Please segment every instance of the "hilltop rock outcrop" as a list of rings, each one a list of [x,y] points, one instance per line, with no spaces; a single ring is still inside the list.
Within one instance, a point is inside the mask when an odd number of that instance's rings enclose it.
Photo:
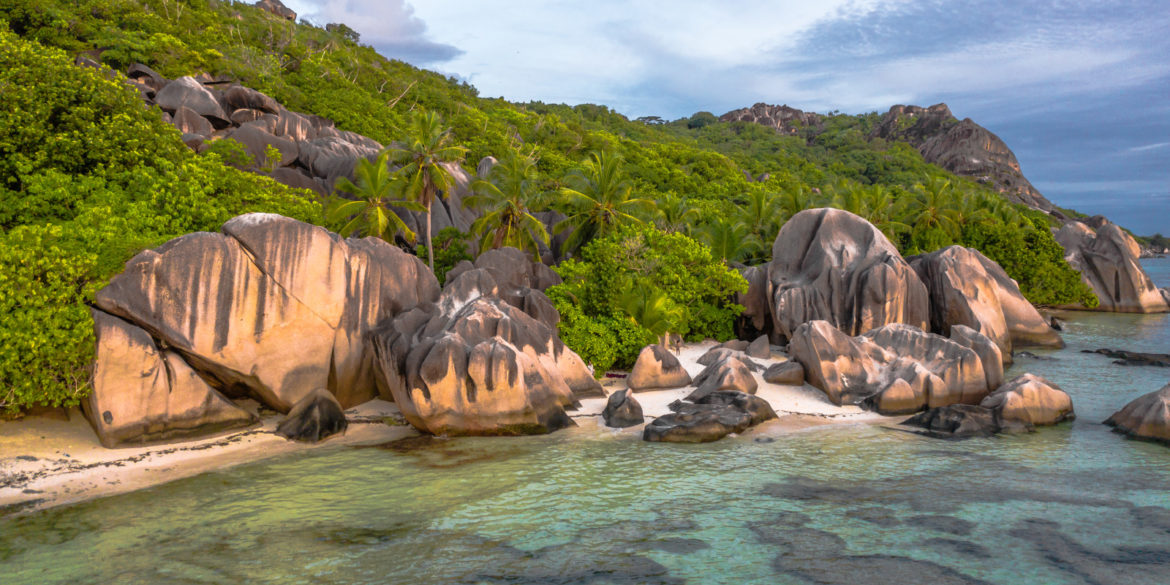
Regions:
[[[910,258],[909,262],[926,285],[930,294],[930,326],[933,331],[949,338],[953,325],[967,325],[995,342],[1006,361],[1010,363],[1013,346],[1037,345],[1059,347],[1063,345],[1060,336],[1021,293],[1016,282],[1009,277],[1000,266],[973,249],[959,246],[953,246]]]
[[[926,329],[929,322],[929,299],[926,287],[890,241],[868,221],[847,211],[825,208],[801,211],[785,223],[773,244],[773,259],[767,266],[768,279],[766,293],[773,339],[781,342],[790,338],[799,326],[810,321],[824,320],[851,336],[891,323],[903,323]]]
[[[260,8],[286,20],[295,21],[297,17],[296,12],[287,7],[279,0],[260,0],[254,5]]]
[[[772,128],[785,134],[792,135],[798,134],[803,130],[810,129],[815,132],[824,126],[822,118],[818,113],[806,112],[784,105],[776,106],[763,103],[757,103],[751,107],[732,111],[721,116],[719,120],[723,122],[731,122],[740,121],[754,123]],[[754,180],[749,175],[749,180]]]
[[[1057,242],[1064,248],[1066,261],[1081,273],[1083,282],[1090,286],[1098,298],[1099,304],[1096,310],[1114,312],[1149,313],[1170,311],[1170,290],[1156,288],[1139,262],[1140,247],[1136,241],[1118,226],[1100,217],[1096,229],[1085,223],[1074,221],[1067,222],[1055,235]]]
[[[883,414],[902,414],[950,404],[977,404],[994,389],[989,384],[1002,378],[1002,363],[995,354],[986,365],[979,352],[965,344],[903,324],[888,324],[857,337],[850,337],[826,321],[818,320],[801,325],[794,334],[789,349],[792,359],[803,366],[807,383],[822,390],[834,404],[859,404]],[[961,333],[966,340],[982,337],[979,333],[965,327]],[[995,345],[988,340],[984,347]]]
[[[1116,431],[1137,439],[1148,440],[1170,444],[1170,383],[1159,390],[1144,395],[1132,401],[1120,410],[1109,417],[1104,424],[1114,427]]]
[[[1022,173],[1016,156],[998,136],[968,118],[960,121],[951,112],[946,104],[937,104],[926,109],[918,106],[894,105],[881,119],[870,135],[890,140],[903,140],[917,148],[927,162],[935,164],[958,175],[971,178],[991,186],[1012,201],[1062,217],[1051,202],[1038,192]]]

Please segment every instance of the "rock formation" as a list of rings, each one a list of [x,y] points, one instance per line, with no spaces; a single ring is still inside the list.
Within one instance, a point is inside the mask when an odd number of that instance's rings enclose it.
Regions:
[[[806,112],[784,105],[778,106],[761,103],[757,103],[751,107],[732,111],[721,116],[719,120],[723,122],[734,122],[739,121],[759,124],[776,130],[784,134],[795,135],[807,130],[815,133],[823,127],[822,117],[818,114],[810,112]]]
[[[523,299],[545,296],[539,290],[527,289],[522,293],[504,293],[487,269],[464,270],[446,285],[437,304],[420,306],[401,314],[373,333],[378,359],[380,390],[392,397],[412,426],[433,434],[460,435],[512,435],[550,432],[573,424],[564,409],[576,405],[576,394],[597,394],[600,387],[579,357],[563,345],[556,333],[555,322],[551,326],[526,312],[522,307],[538,306],[549,301],[530,303]]]
[[[790,360],[772,365],[764,372],[763,377],[766,382],[774,384],[787,385],[801,385],[804,383],[805,375],[803,366],[798,362]]]
[[[618,390],[609,396],[606,406],[603,411],[602,415],[606,425],[613,428],[624,428],[641,424],[645,421],[642,408],[630,390]]]
[[[775,240],[772,251],[773,258],[768,267],[767,305],[770,312],[773,339],[782,342],[790,338],[797,327],[812,320],[825,320],[849,335],[857,335],[889,323],[904,323],[921,328],[927,328],[929,317],[928,290],[890,241],[869,222],[847,211],[824,208],[802,211],[786,222]]]
[[[1136,241],[1119,227],[1102,218],[1096,230],[1083,222],[1069,221],[1055,235],[1056,240],[1064,248],[1066,261],[1081,273],[1083,282],[1090,286],[1098,298],[1100,303],[1096,310],[1115,312],[1150,313],[1170,311],[1170,290],[1161,290],[1155,287],[1139,262],[1140,248]]]
[[[260,0],[254,5],[283,19],[291,21],[295,21],[297,16],[296,12],[288,8],[279,0]]]
[[[1024,374],[1003,385],[985,398],[978,405],[956,404],[931,409],[904,421],[904,425],[924,428],[929,435],[952,438],[965,438],[975,436],[987,436],[1002,432],[1031,432],[1038,426],[1054,425],[1075,418],[1071,398],[1056,385],[1039,376]]]
[[[643,391],[684,387],[690,385],[692,381],[691,377],[682,366],[677,358],[661,345],[655,344],[646,347],[641,351],[630,374],[627,378],[627,387],[634,392]]]
[[[997,190],[1011,201],[1060,216],[1054,205],[1035,189],[1022,173],[1016,156],[998,136],[967,118],[961,121],[955,118],[945,103],[927,107],[895,105],[882,118],[870,135],[884,139],[906,141],[919,150],[926,162],[935,164],[960,176],[972,178]]]
[[[686,399],[696,403],[709,394],[719,391],[736,391],[748,394],[754,394],[758,388],[758,383],[752,374],[752,368],[736,357],[726,356],[708,366],[694,378],[694,383],[697,387]]]
[[[931,330],[944,336],[950,336],[952,326],[965,324],[995,342],[1009,363],[1014,345],[1038,345],[1059,347],[1063,345],[1059,336],[1033,306],[1024,298],[1017,285],[998,265],[974,249],[957,246],[950,247],[909,258],[909,262],[927,287],[930,297],[930,322]]]
[[[803,366],[807,382],[822,390],[834,404],[859,404],[884,414],[901,414],[952,404],[976,404],[992,390],[986,368],[1002,368],[1001,361],[985,364],[979,353],[964,344],[902,324],[889,324],[857,337],[848,336],[826,321],[818,320],[801,325],[794,334],[789,350],[793,359]],[[967,328],[963,333],[966,338],[981,335]],[[987,341],[984,346],[994,345]]]
[[[346,430],[348,425],[343,409],[334,396],[326,389],[317,389],[304,397],[291,409],[286,417],[277,427],[276,433],[290,440],[317,442]]]
[[[1159,390],[1142,396],[1132,401],[1119,411],[1109,417],[1104,424],[1114,427],[1114,430],[1136,439],[1148,440],[1170,444],[1170,383]]]
[[[740,392],[719,391],[709,394],[693,403],[677,401],[670,405],[672,413],[659,417],[644,427],[643,440],[651,442],[668,442],[699,443],[715,441],[734,433],[740,433],[767,420],[776,418],[776,414],[768,403],[762,399]]]

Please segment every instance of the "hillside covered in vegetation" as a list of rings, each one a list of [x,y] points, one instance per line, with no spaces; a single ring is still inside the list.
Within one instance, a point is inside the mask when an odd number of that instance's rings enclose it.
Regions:
[[[722,122],[706,111],[678,121],[631,120],[601,105],[521,104],[479,97],[474,87],[379,55],[347,27],[299,25],[249,5],[211,0],[12,0],[0,11],[0,223],[0,411],[15,412],[30,405],[73,405],[85,392],[94,336],[87,306],[94,293],[136,253],[191,231],[214,230],[234,215],[252,211],[273,212],[360,235],[378,233],[412,250],[417,246],[383,219],[355,223],[357,208],[235,168],[223,148],[194,154],[157,108],[147,108],[121,72],[139,62],[170,78],[206,73],[261,91],[290,109],[328,118],[341,130],[356,132],[387,145],[416,143],[423,111],[450,132],[441,136],[468,168],[490,155],[502,162],[470,201],[486,219],[470,234],[440,234],[435,269],[440,272],[471,251],[550,238],[539,223],[507,223],[524,215],[551,210],[562,214],[566,261],[557,268],[566,283],[548,293],[562,314],[561,336],[599,370],[628,364],[647,340],[671,331],[692,338],[729,337],[738,308],[729,300],[746,286],[734,268],[768,261],[776,234],[787,219],[805,208],[832,206],[854,212],[878,226],[907,256],[955,244],[975,247],[1000,264],[1035,304],[1096,303],[1051,236],[1049,216],[1008,202],[991,189],[927,163],[911,144],[871,137],[878,114],[824,116],[815,135],[789,134],[748,122]],[[357,192],[382,180],[372,171],[348,184]],[[80,54],[101,63],[101,69],[74,64]]]

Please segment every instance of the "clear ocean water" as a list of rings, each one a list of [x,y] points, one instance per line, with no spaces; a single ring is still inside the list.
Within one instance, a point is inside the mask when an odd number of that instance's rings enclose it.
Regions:
[[[1170,447],[1127,440],[1100,423],[1129,400],[1170,383],[1170,369],[1126,367],[1082,350],[1105,347],[1170,353],[1170,317],[1073,313],[1067,323],[1064,350],[1035,351],[1039,358],[1019,358],[1008,375],[1030,371],[1054,380],[1073,396],[1078,419],[1031,434],[946,442],[873,425],[820,427],[792,434],[769,432],[767,425],[737,438],[699,446],[641,443],[602,429],[574,429],[539,438],[419,440],[387,447],[327,449],[241,466],[133,493],[0,521],[0,583],[200,583],[523,583],[862,584],[866,583],[1137,584],[1170,584]],[[1151,260],[1145,265],[1161,286],[1170,286],[1170,260]]]

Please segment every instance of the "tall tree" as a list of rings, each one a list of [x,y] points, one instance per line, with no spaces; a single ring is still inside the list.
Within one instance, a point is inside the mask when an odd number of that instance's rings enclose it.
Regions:
[[[764,249],[763,242],[750,232],[749,226],[743,222],[721,217],[708,222],[699,230],[697,239],[707,245],[712,250],[712,255],[723,260],[725,264],[740,263],[751,259]]]
[[[344,177],[338,180],[335,190],[355,196],[356,200],[337,198],[330,204],[327,219],[332,222],[349,219],[338,232],[345,237],[359,231],[365,235],[377,237],[388,241],[401,232],[411,244],[416,240],[416,235],[390,207],[396,207],[416,211],[424,211],[423,207],[417,203],[404,197],[403,192],[407,182],[389,170],[389,151],[384,151],[373,161],[361,159],[355,168],[356,183]]]
[[[514,149],[493,167],[487,179],[478,179],[471,185],[476,194],[465,199],[464,204],[482,210],[484,214],[470,226],[471,234],[480,239],[480,251],[509,246],[531,252],[535,259],[539,258],[539,245],[549,245],[549,235],[545,224],[532,215],[532,210],[544,206],[544,194],[540,188],[536,157],[534,153],[523,153]]]
[[[663,232],[689,234],[694,224],[698,222],[700,215],[699,211],[690,205],[686,198],[672,193],[667,193],[657,201],[658,218],[654,221]]]
[[[912,244],[917,250],[928,252],[948,245],[953,242],[960,228],[954,206],[957,196],[950,180],[940,177],[928,177],[922,183],[915,185],[915,197],[907,207],[904,222],[912,228]]]
[[[608,234],[621,225],[642,223],[641,215],[650,213],[655,207],[652,201],[632,197],[632,183],[625,177],[622,158],[618,154],[594,152],[582,167],[571,172],[564,179],[568,186],[561,188],[562,210],[566,217],[554,227],[554,233],[558,234],[568,229],[573,230],[565,244],[565,250],[575,252],[591,239]]]
[[[425,208],[426,243],[430,268],[434,271],[431,209],[435,196],[448,194],[453,186],[454,179],[447,164],[459,165],[465,155],[467,149],[452,144],[449,129],[444,128],[438,114],[420,109],[413,114],[409,124],[406,146],[389,148],[391,159],[402,166],[397,172],[407,179],[406,194]]]

